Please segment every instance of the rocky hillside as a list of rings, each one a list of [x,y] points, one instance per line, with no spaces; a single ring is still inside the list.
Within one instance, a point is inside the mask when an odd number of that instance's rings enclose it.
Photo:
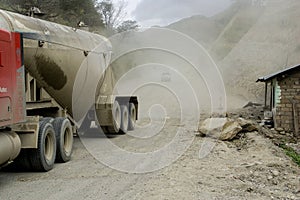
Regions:
[[[168,27],[182,32],[191,36],[205,47],[210,53],[218,65],[223,76],[229,98],[229,107],[235,106],[239,106],[249,101],[262,101],[263,97],[262,93],[264,85],[255,83],[258,77],[263,76],[281,69],[300,63],[300,25],[296,19],[299,19],[300,0],[273,0],[257,3],[246,1],[234,3],[230,8],[214,17],[208,18],[201,16],[197,16],[183,20],[173,24]]]
[[[175,23],[168,26],[167,28],[173,29],[181,32],[190,36],[194,39],[199,42],[206,47],[209,48],[217,38],[224,27],[219,23],[216,21],[211,19],[204,16],[192,16],[194,17],[187,18]]]

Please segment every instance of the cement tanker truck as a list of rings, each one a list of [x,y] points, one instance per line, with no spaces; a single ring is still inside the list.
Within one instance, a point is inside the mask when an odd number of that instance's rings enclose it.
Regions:
[[[116,133],[125,133],[133,129],[138,116],[138,101],[136,96],[118,96],[114,91],[115,82],[113,71],[109,66],[111,54],[111,47],[109,41],[100,35],[50,22],[0,10],[0,168],[8,165],[31,171],[48,171],[52,169],[55,162],[68,162],[71,158],[73,147],[73,134],[77,131],[79,119],[84,119],[84,124],[93,120],[97,121],[97,125],[105,132]],[[86,96],[91,94],[95,94],[92,99]]]

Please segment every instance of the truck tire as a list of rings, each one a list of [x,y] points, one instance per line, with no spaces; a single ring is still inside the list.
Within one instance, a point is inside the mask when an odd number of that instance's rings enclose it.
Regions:
[[[136,119],[137,112],[136,109],[135,104],[131,103],[129,105],[129,116],[128,127],[128,131],[133,131],[135,129]]]
[[[50,117],[44,117],[41,119],[44,123],[48,122],[46,123],[52,123],[54,120],[54,118]]]
[[[122,105],[121,108],[121,121],[120,130],[119,134],[126,134],[128,130],[129,118],[128,107],[126,105]]]
[[[116,101],[115,100],[112,110],[112,117],[113,125],[111,126],[107,126],[107,131],[112,134],[116,134],[119,133],[121,121],[121,109],[119,103]]]
[[[52,124],[53,124],[54,129],[56,136],[56,157],[55,161],[59,163],[65,163],[71,160],[71,158],[73,150],[73,136],[72,127],[70,122],[67,118],[57,117],[59,118],[55,118]]]
[[[49,171],[53,169],[56,155],[56,140],[54,128],[48,119],[42,119],[40,122],[40,126],[38,136],[38,148],[36,149],[29,149],[27,153],[28,156],[31,164],[31,170],[36,171],[45,172]]]

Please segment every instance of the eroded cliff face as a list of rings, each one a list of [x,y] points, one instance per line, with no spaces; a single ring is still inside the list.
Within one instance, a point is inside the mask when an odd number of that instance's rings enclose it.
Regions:
[[[200,17],[193,17],[173,24],[168,27],[182,32],[188,34],[204,46],[210,53],[217,64],[223,76],[227,91],[229,108],[239,106],[249,101],[261,101],[263,97],[262,93],[263,89],[263,85],[256,83],[257,78],[277,71],[284,68],[300,63],[300,25],[297,21],[299,15],[300,2],[295,0],[271,0],[267,1],[250,1],[238,2],[234,4],[224,12],[210,18]]]

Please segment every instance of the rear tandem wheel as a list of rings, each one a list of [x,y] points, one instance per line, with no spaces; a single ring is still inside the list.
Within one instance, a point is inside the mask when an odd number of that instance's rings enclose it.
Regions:
[[[49,120],[50,119],[43,119],[39,122],[40,128],[39,127],[38,142],[38,148],[36,149],[28,149],[27,154],[29,160],[31,165],[31,170],[36,171],[45,172],[49,171],[53,169],[56,155],[56,139],[55,132],[53,126]]]
[[[59,117],[57,119],[56,117],[52,123],[56,134],[56,144],[57,148],[56,153],[56,162],[63,163],[65,163],[71,160],[71,158],[73,150],[73,136],[72,127],[70,122],[67,118]]]

